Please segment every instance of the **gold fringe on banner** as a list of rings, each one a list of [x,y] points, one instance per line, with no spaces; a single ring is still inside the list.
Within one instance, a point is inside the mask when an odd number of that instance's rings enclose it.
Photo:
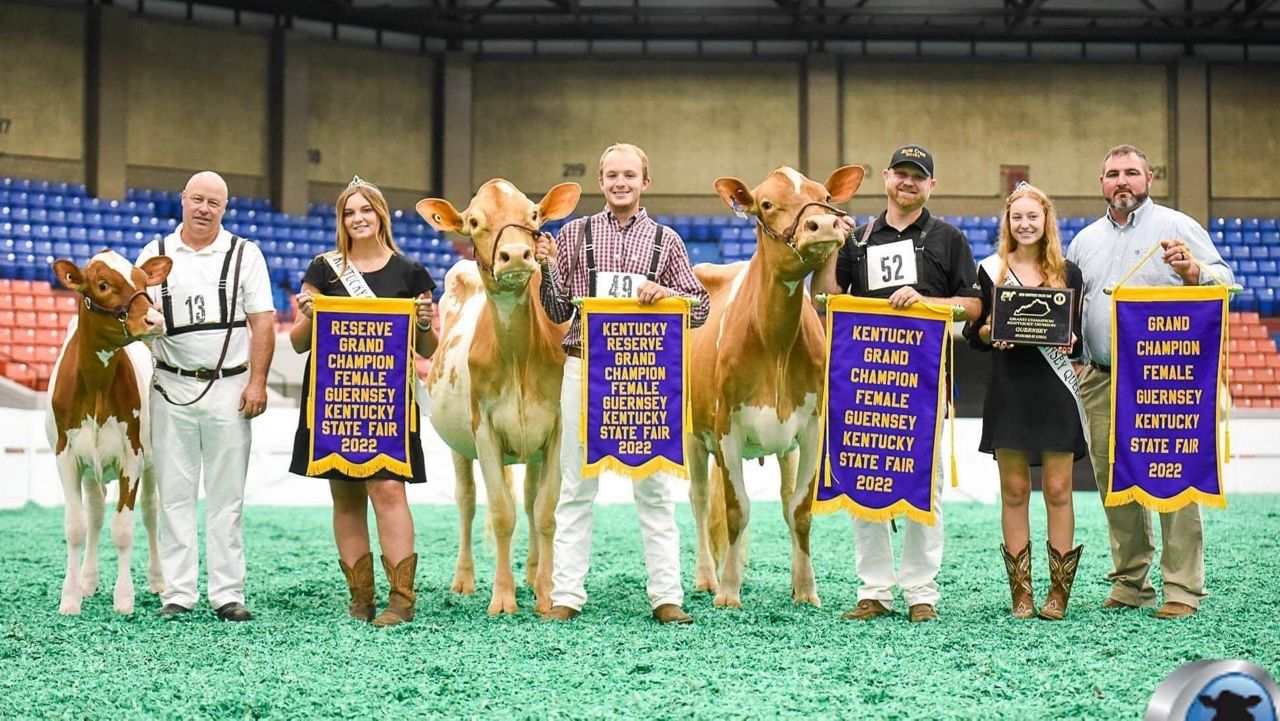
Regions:
[[[821,404],[820,426],[822,430],[819,450],[822,460],[822,482],[814,484],[812,513],[823,514],[843,510],[861,520],[872,522],[885,522],[904,515],[913,522],[931,526],[935,524],[939,492],[934,479],[939,471],[937,450],[942,440],[943,421],[949,402],[945,395],[946,372],[951,330],[952,311],[950,307],[921,302],[905,310],[891,309],[886,300],[843,295],[833,295],[828,298],[825,325],[825,343],[826,347]],[[902,499],[882,509],[869,508],[855,502],[845,494],[826,500],[817,499],[818,489],[831,487],[833,473],[825,446],[830,394],[830,362],[833,315],[837,311],[874,313],[944,322],[943,339],[944,346],[938,369],[938,396],[933,439],[933,451],[929,455],[930,511],[922,511]],[[953,486],[957,479],[953,424],[951,459]]]
[[[1118,354],[1118,303],[1122,301],[1195,301],[1216,300],[1221,303],[1220,353],[1217,362],[1217,376],[1214,387],[1220,392],[1223,388],[1228,346],[1228,313],[1229,291],[1225,285],[1175,286],[1148,286],[1126,287],[1122,284],[1160,247],[1158,243],[1121,281],[1113,291],[1111,312],[1113,379],[1119,372],[1115,366]],[[1108,444],[1107,494],[1104,500],[1104,506],[1117,506],[1135,502],[1147,508],[1162,513],[1174,512],[1191,503],[1226,509],[1226,502],[1222,468],[1224,452],[1217,453],[1215,461],[1219,493],[1207,493],[1196,488],[1188,488],[1169,498],[1159,498],[1136,486],[1118,492],[1114,491],[1116,444],[1116,393],[1112,388],[1110,413],[1111,422]],[[1216,441],[1219,428],[1223,427],[1223,406],[1220,397],[1215,402],[1214,432]],[[1229,456],[1229,427],[1224,453]]]
[[[355,463],[334,452],[323,458],[315,459],[315,433],[314,422],[317,373],[316,342],[318,334],[318,323],[311,323],[310,382],[304,402],[307,407],[306,421],[309,434],[309,441],[307,475],[316,476],[333,469],[354,478],[369,478],[383,471],[406,477],[413,476],[410,460],[410,433],[416,429],[417,414],[416,395],[416,372],[414,362],[416,303],[414,299],[385,298],[355,298],[314,294],[313,299],[313,316],[321,312],[373,314],[392,316],[407,316],[410,328],[405,361],[406,368],[405,395],[405,418],[399,419],[405,429],[403,455],[406,461],[400,461],[382,452],[362,463]]]
[[[585,298],[582,304],[582,354],[583,364],[579,429],[579,440],[583,448],[583,478],[596,477],[607,470],[637,483],[660,471],[681,479],[689,479],[687,452],[684,465],[663,456],[657,456],[637,466],[632,466],[611,455],[592,463],[586,463],[588,392],[590,378],[586,364],[590,358],[588,324],[589,316],[596,313],[616,314],[628,313],[680,315],[682,324],[682,384],[684,388],[680,432],[682,439],[691,432],[691,404],[689,394],[689,354],[690,304],[688,299],[681,297],[669,297],[648,305],[642,305],[634,299],[618,298]]]

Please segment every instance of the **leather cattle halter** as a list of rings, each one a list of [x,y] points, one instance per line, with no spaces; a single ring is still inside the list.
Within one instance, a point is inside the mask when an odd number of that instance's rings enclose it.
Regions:
[[[838,217],[845,217],[847,213],[827,203],[819,201],[811,201],[802,206],[797,213],[793,222],[785,234],[781,235],[769,227],[762,218],[757,218],[757,225],[769,236],[784,243],[802,263],[809,263],[800,254],[794,244],[794,237],[799,224],[804,218],[804,213],[810,206],[817,206],[825,209]]]
[[[114,308],[109,308],[98,303],[86,294],[82,294],[85,306],[89,310],[99,314],[111,316],[120,323],[126,339],[131,339],[135,337],[129,330],[127,324],[129,309],[135,300],[140,296],[146,297],[146,290],[138,290],[122,303]]]
[[[517,223],[508,223],[500,227],[500,228],[494,236],[493,245],[493,249],[490,255],[490,259],[486,269],[493,279],[497,280],[495,269],[496,257],[499,246],[499,242],[503,233],[506,229],[514,227],[529,233],[535,243],[538,236],[541,231],[537,229]],[[485,265],[477,256],[477,263],[484,267]]]

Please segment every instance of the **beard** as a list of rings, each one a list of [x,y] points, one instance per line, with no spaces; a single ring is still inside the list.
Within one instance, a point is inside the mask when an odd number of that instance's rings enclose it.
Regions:
[[[925,193],[919,192],[911,196],[906,195],[896,190],[890,190],[888,194],[890,199],[903,213],[910,213],[920,209],[925,205],[928,199]]]
[[[1128,212],[1145,203],[1149,196],[1149,193],[1137,193],[1129,192],[1126,199],[1120,199],[1119,193],[1115,194],[1109,202],[1109,206],[1113,209],[1123,212]]]

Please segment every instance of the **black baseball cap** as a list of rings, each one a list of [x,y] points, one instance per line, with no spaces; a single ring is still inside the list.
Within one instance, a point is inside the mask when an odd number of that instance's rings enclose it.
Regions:
[[[893,168],[903,164],[915,165],[925,172],[927,176],[932,177],[934,173],[934,165],[932,155],[924,148],[915,144],[908,144],[897,149],[892,156],[888,167]]]

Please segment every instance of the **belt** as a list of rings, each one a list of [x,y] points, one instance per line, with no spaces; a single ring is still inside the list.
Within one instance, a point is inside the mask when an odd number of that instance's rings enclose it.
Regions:
[[[581,348],[577,346],[570,346],[564,348],[566,355],[570,357],[579,358],[579,360],[582,356]]]
[[[248,365],[246,364],[230,368],[225,368],[220,371],[209,369],[189,370],[177,368],[161,361],[156,361],[156,368],[181,376],[193,378],[206,381],[238,375],[248,370]]]
[[[1102,372],[1110,374],[1111,372],[1111,366],[1102,364],[1095,361],[1090,361],[1089,365],[1093,368]]]

